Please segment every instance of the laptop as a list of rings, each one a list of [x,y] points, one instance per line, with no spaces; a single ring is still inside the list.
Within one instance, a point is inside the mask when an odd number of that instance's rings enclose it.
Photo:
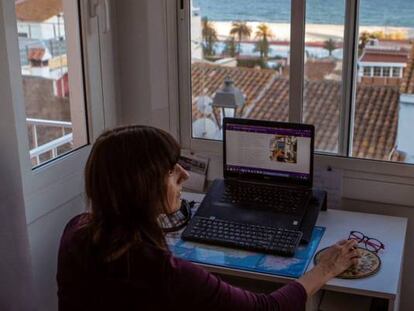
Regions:
[[[312,198],[314,135],[315,131],[313,125],[256,120],[229,118],[223,118],[223,171],[224,179],[218,179],[214,181],[199,208],[195,216],[205,219],[217,219],[237,224],[243,224],[273,228],[283,229],[289,232],[300,231],[305,216]],[[191,228],[183,232],[183,239],[194,240],[190,233]]]

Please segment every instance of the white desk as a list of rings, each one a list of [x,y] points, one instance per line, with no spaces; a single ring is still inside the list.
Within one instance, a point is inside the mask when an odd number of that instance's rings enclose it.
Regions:
[[[326,227],[326,231],[319,245],[318,250],[331,245],[342,239],[346,239],[351,230],[357,230],[362,232],[371,237],[377,238],[385,244],[385,250],[379,254],[382,262],[380,271],[376,274],[365,279],[351,280],[333,279],[324,286],[325,290],[359,295],[380,298],[384,299],[388,301],[388,310],[398,310],[400,293],[403,260],[407,226],[407,219],[403,218],[343,211],[335,210],[329,210],[320,214],[317,223],[318,226]],[[211,272],[225,275],[229,275],[247,279],[267,281],[277,283],[286,283],[292,279],[284,277],[276,276],[259,273],[206,265],[201,265]],[[201,201],[204,195],[189,193],[184,193],[183,197],[190,200]],[[314,264],[310,264],[308,270],[312,268]]]

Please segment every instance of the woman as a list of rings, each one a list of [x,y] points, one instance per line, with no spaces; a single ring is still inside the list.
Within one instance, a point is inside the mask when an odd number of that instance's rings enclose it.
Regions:
[[[59,251],[57,279],[58,283],[59,310],[167,310],[263,310],[303,310],[307,299],[328,281],[356,262],[355,241],[343,241],[330,248],[321,259],[319,264],[301,278],[268,295],[256,294],[233,287],[199,267],[175,257],[168,251],[162,230],[157,222],[161,213],[173,213],[179,209],[182,185],[189,175],[178,163],[180,147],[169,134],[161,130],[144,126],[127,126],[108,131],[99,137],[93,147],[85,168],[85,185],[90,211],[74,218],[68,223],[63,234]]]

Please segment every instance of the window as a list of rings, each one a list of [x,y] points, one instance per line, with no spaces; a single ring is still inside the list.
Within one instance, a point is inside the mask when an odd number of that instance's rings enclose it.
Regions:
[[[400,77],[401,73],[401,68],[395,67],[393,69],[393,77]]]
[[[236,6],[243,9],[235,10],[236,2],[231,5],[224,1],[193,0],[191,4],[191,65],[192,138],[221,139],[221,128],[223,116],[236,116],[246,118],[287,121],[289,112],[289,83],[290,23],[290,0],[284,0],[278,1],[282,8],[276,6],[254,8],[260,2],[252,1],[244,1]],[[214,100],[215,93],[223,88],[226,80],[241,90],[244,100],[233,109],[216,106]],[[270,19],[279,19],[284,21],[284,25],[276,25],[270,22],[263,16],[264,12]],[[251,22],[250,14],[248,8],[254,9],[257,13],[255,21]]]
[[[371,0],[352,1],[340,0],[331,1],[328,7],[325,1],[314,0],[300,1],[273,0],[264,2],[257,0],[228,1],[212,0],[193,0],[187,10],[196,10],[197,14],[191,14],[191,73],[181,81],[191,80],[191,95],[181,97],[191,105],[191,121],[187,123],[183,136],[192,138],[191,143],[197,143],[197,138],[221,139],[220,118],[223,114],[213,107],[214,94],[222,87],[225,77],[231,77],[236,87],[240,88],[246,99],[239,116],[310,123],[316,126],[316,149],[321,152],[349,157],[399,162],[414,163],[414,143],[404,143],[404,133],[414,132],[413,122],[401,122],[407,119],[414,120],[414,115],[402,115],[401,109],[406,103],[399,102],[401,97],[414,104],[413,94],[414,38],[414,3],[407,1],[400,3],[387,2],[381,5]],[[272,30],[272,40],[264,40],[269,48],[267,53],[261,53],[259,48],[264,36],[251,35],[253,29],[263,23]],[[238,35],[231,27],[251,27],[250,35]],[[217,25],[219,31],[202,27],[196,33],[197,25]],[[286,46],[286,53],[280,53],[280,45]],[[188,42],[184,32],[179,31],[184,37],[182,42]],[[209,33],[214,35],[209,39],[205,35]],[[198,50],[194,44],[201,41]],[[400,79],[386,79],[391,76]],[[190,127],[193,133],[188,135]],[[184,93],[188,88],[181,88]],[[200,19],[197,23],[194,16]],[[249,66],[241,66],[247,62]],[[207,29],[211,32],[202,32]]]
[[[380,77],[381,75],[381,67],[374,67],[374,76],[376,77]]]
[[[412,43],[414,26],[414,1],[385,2],[380,6],[376,1],[366,0],[360,0],[360,7],[359,36],[361,44],[365,42],[368,37],[375,41],[373,46],[360,45],[359,51],[365,60],[374,64],[374,78],[368,83],[358,83],[356,94],[352,151],[354,156],[362,158],[413,163],[414,144],[409,136],[414,131],[414,127],[404,120],[411,120],[412,125],[414,121],[414,115],[410,109],[404,109],[404,103],[399,99],[413,96],[414,90],[409,88],[404,89],[403,85],[411,85],[414,81],[409,75],[402,76],[400,66],[406,66],[413,70],[414,47]],[[392,68],[392,77],[401,79],[388,79],[391,75]]]
[[[371,67],[364,67],[364,71],[362,72],[364,72],[364,76],[369,77],[371,77]]]
[[[84,88],[83,83],[83,69],[80,36],[80,21],[77,1],[58,1],[16,1],[16,8],[17,24],[24,97],[25,101],[31,161],[34,167],[88,144]]]

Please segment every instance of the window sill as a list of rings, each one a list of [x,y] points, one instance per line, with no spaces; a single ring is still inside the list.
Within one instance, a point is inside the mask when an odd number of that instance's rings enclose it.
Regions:
[[[343,170],[343,186],[342,193],[343,198],[366,201],[377,202],[388,204],[407,206],[414,206],[414,165],[368,160],[316,154],[315,157],[315,168],[325,168],[330,167],[334,169],[338,169]],[[217,152],[200,151],[199,154],[210,159],[208,174],[207,179],[210,181],[216,178],[222,178],[223,174],[223,164],[221,151]]]

